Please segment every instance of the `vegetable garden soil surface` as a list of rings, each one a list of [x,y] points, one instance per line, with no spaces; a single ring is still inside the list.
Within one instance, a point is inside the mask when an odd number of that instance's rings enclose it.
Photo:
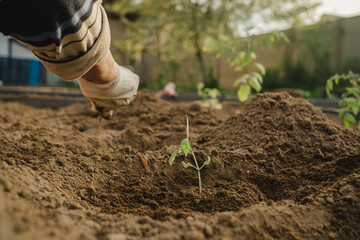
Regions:
[[[111,120],[106,122],[103,130],[98,131],[99,117],[91,112],[89,104],[75,104],[64,108],[50,109],[38,109],[15,103],[0,103],[0,240],[21,239],[89,239],[112,240],[135,239],[323,239],[360,239],[360,133],[355,130],[347,130],[305,100],[293,97],[285,93],[267,93],[259,95],[237,110],[226,105],[224,110],[212,110],[203,108],[197,103],[173,103],[162,100],[143,90],[130,106],[119,109]],[[185,114],[189,115],[190,129],[190,142],[201,165],[210,155],[212,162],[202,170],[203,194],[199,195],[197,175],[195,169],[183,169],[181,161],[192,161],[179,154],[173,166],[169,166],[168,161],[172,152],[186,136]],[[141,153],[146,160],[150,171],[146,171],[140,158]]]

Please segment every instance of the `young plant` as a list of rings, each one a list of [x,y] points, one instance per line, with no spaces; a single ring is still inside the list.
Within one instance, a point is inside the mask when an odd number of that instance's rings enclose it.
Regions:
[[[169,160],[170,167],[171,166],[172,166],[174,162],[175,158],[179,153],[183,152],[186,158],[190,153],[193,158],[195,165],[194,165],[190,163],[186,163],[183,161],[181,162],[183,167],[185,168],[189,168],[189,167],[193,168],[197,171],[198,175],[199,189],[200,195],[202,191],[201,173],[200,175],[200,173],[201,169],[207,165],[209,165],[211,161],[211,159],[208,155],[208,158],[203,164],[200,168],[199,165],[193,150],[192,149],[190,144],[189,135],[189,124],[188,117],[186,114],[186,121],[187,127],[186,131],[188,136],[184,139],[183,139],[180,145],[180,148],[176,149],[172,154]]]
[[[360,107],[360,75],[350,72],[346,74],[339,75],[337,74],[327,80],[326,90],[329,98],[334,98],[333,94],[330,92],[334,90],[334,84],[339,86],[340,80],[349,83],[345,90],[342,94],[341,99],[337,102],[341,108],[336,111],[340,114],[338,115],[343,119],[343,123],[346,128],[351,128],[351,123],[354,124],[357,122],[356,117],[358,115]],[[358,128],[360,131],[360,120],[358,123]]]
[[[204,48],[204,52],[215,52],[217,59],[224,55],[227,55],[227,60],[231,67],[236,71],[242,72],[241,76],[235,80],[234,87],[238,87],[237,95],[240,102],[244,102],[250,97],[252,89],[259,93],[262,89],[263,77],[266,73],[265,67],[260,63],[256,61],[257,57],[257,47],[266,44],[270,47],[274,43],[283,40],[288,43],[290,41],[285,34],[281,32],[277,33],[273,33],[269,34],[264,37],[256,37],[252,36],[240,39],[224,39],[211,42]]]
[[[204,88],[204,83],[198,83],[197,86],[198,95],[203,98],[202,99],[200,102],[200,105],[204,107],[208,107],[212,109],[222,109],[222,104],[220,103],[218,98],[221,96],[221,92],[216,88]]]

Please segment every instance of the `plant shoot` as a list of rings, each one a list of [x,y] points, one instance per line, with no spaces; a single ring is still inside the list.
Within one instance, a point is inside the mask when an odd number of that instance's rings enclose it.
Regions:
[[[183,161],[181,162],[183,167],[186,168],[193,168],[197,170],[199,186],[199,190],[200,194],[202,193],[202,189],[201,174],[200,172],[203,167],[210,164],[211,160],[211,159],[208,155],[208,158],[203,164],[200,168],[199,165],[193,150],[192,149],[190,144],[189,135],[189,124],[188,117],[186,114],[186,124],[187,128],[186,129],[187,136],[185,139],[184,138],[180,144],[180,148],[174,150],[169,160],[170,167],[171,166],[172,166],[176,157],[179,153],[183,152],[186,158],[189,154],[193,157],[194,166],[192,163],[187,163]]]

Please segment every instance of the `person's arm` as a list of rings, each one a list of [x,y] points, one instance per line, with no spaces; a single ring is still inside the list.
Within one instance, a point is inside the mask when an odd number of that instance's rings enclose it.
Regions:
[[[127,105],[136,97],[137,90],[139,83],[139,77],[128,69],[117,65],[112,56],[109,50],[104,58],[84,75],[78,79],[79,84],[82,92],[91,102],[93,111],[99,112],[103,118],[108,119],[111,117],[115,108]]]
[[[114,60],[110,50],[108,50],[108,52],[103,59],[99,62],[86,73],[78,79],[84,80],[98,84],[105,84],[110,82],[115,79],[116,76],[118,72],[117,64]]]
[[[127,105],[136,95],[139,82],[138,76],[128,70],[117,65],[110,52],[110,44],[111,36],[107,16],[100,0],[54,0],[50,1],[36,0],[1,0],[0,5],[0,31],[13,37],[31,49],[47,69],[65,80],[78,79],[82,92],[91,102],[95,110],[99,111],[103,117],[109,117],[114,109],[120,106]]]

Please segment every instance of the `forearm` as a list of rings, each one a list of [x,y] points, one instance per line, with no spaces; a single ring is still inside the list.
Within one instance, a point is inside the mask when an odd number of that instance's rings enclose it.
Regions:
[[[116,75],[117,75],[118,71],[117,65],[113,58],[112,54],[111,53],[108,49],[107,53],[104,58],[81,77],[78,79],[83,80],[84,80],[92,82],[99,84],[104,84],[110,82],[115,79]]]

